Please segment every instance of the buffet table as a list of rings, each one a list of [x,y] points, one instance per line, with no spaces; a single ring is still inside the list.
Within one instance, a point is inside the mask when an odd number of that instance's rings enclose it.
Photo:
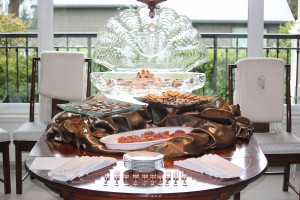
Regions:
[[[195,172],[182,168],[173,165],[174,161],[185,159],[185,157],[169,158],[164,158],[164,168],[154,174],[140,174],[137,179],[133,173],[128,171],[128,176],[125,176],[125,170],[121,155],[94,153],[79,149],[70,144],[60,143],[53,140],[48,140],[45,133],[36,144],[26,159],[25,166],[30,175],[43,183],[49,188],[60,195],[64,199],[78,199],[82,200],[87,199],[101,200],[110,199],[192,199],[199,198],[208,200],[213,199],[227,200],[231,196],[236,194],[235,199],[239,199],[239,192],[243,190],[246,186],[254,181],[264,174],[267,166],[267,160],[253,137],[249,141],[245,140],[239,140],[232,146],[226,149],[212,150],[209,153],[216,154],[237,164],[245,169],[245,173],[241,177],[232,179],[222,179]],[[66,157],[85,156],[107,156],[116,158],[119,161],[114,165],[95,172],[89,175],[66,182],[61,182],[53,180],[49,177],[47,170],[29,170],[30,167],[36,157]],[[175,181],[173,175],[169,181],[165,179],[167,173],[179,172],[186,175],[185,181],[180,175],[177,181]],[[114,180],[114,175],[116,171],[120,172],[120,176],[118,180]],[[111,180],[105,181],[105,175],[109,172]]]
[[[202,88],[206,81],[206,74],[188,71],[208,61],[208,52],[197,29],[192,26],[192,22],[185,16],[178,15],[175,11],[169,8],[156,9],[155,5],[164,0],[144,1],[149,7],[142,6],[135,9],[124,9],[116,17],[109,19],[106,27],[99,32],[93,58],[94,62],[108,68],[112,72],[91,72],[91,81],[100,93],[81,101],[58,105],[64,112],[57,114],[48,125],[45,133],[36,144],[25,161],[25,166],[30,175],[42,182],[64,199],[96,200],[115,199],[177,199],[228,200],[233,194],[235,200],[239,199],[241,191],[249,184],[263,175],[267,165],[266,158],[251,135],[253,128],[251,121],[242,116],[238,105],[231,105],[217,96],[201,96],[193,94],[194,90]],[[140,170],[150,169],[149,158],[136,159],[136,168],[127,168],[127,162],[123,155],[133,151],[137,156],[137,150],[163,155],[159,167],[152,170],[136,172]],[[83,173],[82,163],[87,163],[81,160],[76,171],[72,163],[85,156],[103,156],[105,161],[114,159],[114,164],[91,173]],[[60,158],[70,158],[71,162],[65,162],[66,168],[61,169],[53,181],[49,168],[32,168],[35,166],[58,163]],[[193,170],[188,170],[190,163],[185,161],[203,158],[205,153],[214,158],[201,163],[207,171],[199,171],[199,165],[192,162]],[[70,171],[78,172],[72,179],[58,179]],[[229,176],[234,170],[235,165],[242,173]],[[99,159],[88,157],[92,163]],[[43,157],[45,162],[37,163]],[[182,159],[185,165],[178,165]],[[175,127],[172,133],[169,127]],[[163,127],[164,131],[156,131]],[[149,137],[149,129],[153,134]],[[223,171],[219,168],[228,169]]]

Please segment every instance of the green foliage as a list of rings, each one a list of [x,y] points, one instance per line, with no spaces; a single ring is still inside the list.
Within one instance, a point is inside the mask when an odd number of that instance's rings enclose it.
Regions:
[[[288,3],[292,13],[295,19],[297,19],[298,15],[298,0],[287,0]]]
[[[293,27],[295,23],[296,22],[288,22],[283,25],[279,26],[279,31],[277,31],[281,34],[289,34],[289,32]]]
[[[30,67],[31,57],[29,52],[29,59],[30,60],[26,61],[26,53],[24,49],[25,40],[22,38],[11,38],[6,40],[5,38],[0,38],[0,43],[2,47],[14,47],[12,48],[0,48],[0,102],[5,99],[11,98],[15,102],[28,102],[27,95],[29,84],[26,84],[31,81],[27,79],[31,73],[28,66]],[[18,18],[14,18],[13,15],[6,15],[0,14],[0,33],[25,32],[29,28],[28,23],[24,22]]]
[[[9,14],[9,15],[0,14],[0,32],[5,33],[19,32],[23,32],[27,31],[28,27],[29,27],[28,23],[27,23],[23,21],[19,18],[14,18],[13,15]]]
[[[208,62],[193,69],[192,72],[200,72],[206,74],[206,81],[205,85],[202,89],[195,91],[196,94],[203,95],[217,95],[221,97],[226,100],[228,99],[228,65],[235,63],[237,59],[246,58],[246,50],[240,50],[236,53],[236,49],[226,48],[224,49],[219,49],[215,51],[211,49],[209,51],[209,57]],[[217,59],[214,64],[214,54],[216,53]]]

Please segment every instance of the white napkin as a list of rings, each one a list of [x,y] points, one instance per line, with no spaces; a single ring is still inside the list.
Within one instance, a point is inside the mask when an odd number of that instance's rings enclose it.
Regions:
[[[118,161],[114,158],[106,157],[93,157],[84,156],[80,157],[76,157],[71,160],[68,162],[55,169],[48,172],[48,176],[53,179],[61,181],[65,181],[72,180],[78,177],[81,177],[94,171],[96,171],[103,168],[113,164],[117,162]]]
[[[29,169],[32,170],[53,170],[66,163],[73,159],[74,158],[68,157],[36,157],[32,163]]]
[[[176,161],[175,160],[174,165],[182,167],[191,170],[202,173],[212,176],[220,178],[235,178],[240,176],[244,173],[244,169],[229,161],[217,155],[212,154],[208,154],[198,158],[191,158],[184,160]]]

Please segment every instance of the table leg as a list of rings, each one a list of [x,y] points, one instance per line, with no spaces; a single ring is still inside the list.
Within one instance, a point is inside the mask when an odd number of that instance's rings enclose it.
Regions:
[[[240,200],[240,192],[239,192],[234,195],[234,200]]]
[[[231,194],[227,192],[228,193],[221,193],[219,196],[219,200],[226,200],[230,199],[231,195]]]

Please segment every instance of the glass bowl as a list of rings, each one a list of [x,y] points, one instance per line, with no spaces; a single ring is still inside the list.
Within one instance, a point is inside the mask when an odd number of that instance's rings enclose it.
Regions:
[[[98,34],[93,57],[94,62],[102,65],[113,71],[138,71],[142,69],[150,69],[153,71],[182,71],[186,72],[207,61],[208,57],[207,49],[203,43],[201,35],[198,30],[193,27],[190,19],[183,15],[178,15],[172,8],[167,8],[155,9],[155,16],[153,19],[149,17],[149,9],[143,6],[136,9],[131,8],[123,10],[115,17],[109,19],[106,26],[100,30]]]
[[[99,90],[99,92],[105,95],[123,95],[128,96],[138,97],[146,95],[150,93],[160,95],[164,92],[169,90],[173,91],[177,91],[181,93],[191,93],[193,90],[201,88],[204,86],[206,79],[206,75],[202,73],[184,72],[186,73],[178,72],[151,72],[155,76],[152,78],[138,78],[136,72],[91,72],[91,81],[94,86]]]

